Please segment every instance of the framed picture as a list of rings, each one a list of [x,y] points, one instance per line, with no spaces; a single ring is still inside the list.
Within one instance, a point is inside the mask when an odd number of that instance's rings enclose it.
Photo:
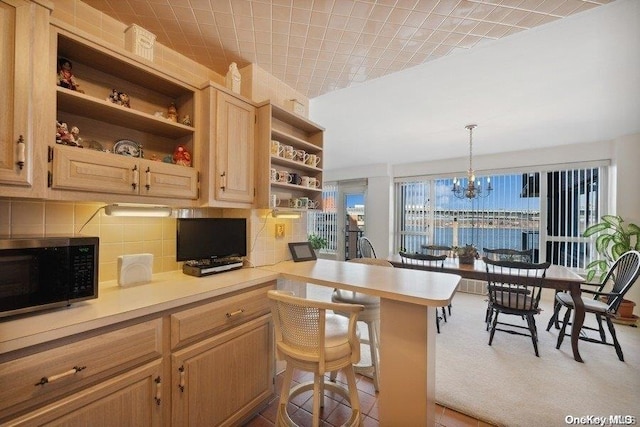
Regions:
[[[288,243],[289,249],[291,253],[294,262],[306,261],[311,260],[317,260],[316,255],[309,241],[304,242],[296,242]]]

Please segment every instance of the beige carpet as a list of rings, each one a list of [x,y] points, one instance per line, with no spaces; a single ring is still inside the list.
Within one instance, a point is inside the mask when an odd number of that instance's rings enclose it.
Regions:
[[[554,349],[558,331],[553,328],[546,333],[546,325],[552,313],[551,299],[542,306],[544,310],[537,318],[540,358],[535,356],[530,338],[497,331],[492,346],[488,346],[489,333],[485,331],[483,319],[486,306],[485,297],[460,292],[454,297],[452,314],[447,323],[441,323],[441,332],[436,339],[436,401],[445,406],[501,426],[566,426],[566,416],[582,417],[587,416],[632,415],[636,417],[634,424],[640,423],[640,329],[615,324],[626,362],[619,362],[613,347],[581,341],[579,347],[584,363],[574,362],[571,351],[570,336],[566,338],[560,350]],[[589,324],[595,323],[592,315],[586,318]],[[505,316],[510,322],[515,316]]]

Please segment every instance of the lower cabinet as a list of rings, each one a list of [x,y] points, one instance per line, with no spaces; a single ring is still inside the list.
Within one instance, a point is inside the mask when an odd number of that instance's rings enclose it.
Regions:
[[[147,314],[138,322],[131,320],[121,327],[114,325],[106,326],[104,330],[90,330],[76,336],[63,339],[60,344],[45,343],[10,354],[0,354],[0,426],[99,426],[110,427],[133,426],[218,426],[239,425],[268,403],[274,393],[275,368],[273,331],[267,291],[276,287],[274,280],[223,296],[154,315]]]
[[[120,375],[34,411],[9,423],[14,426],[87,426],[98,425],[106,427],[137,426],[162,426],[162,364],[159,360]]]
[[[270,315],[266,315],[176,352],[172,356],[172,426],[221,426],[238,425],[271,397],[274,391],[274,377],[272,327]]]

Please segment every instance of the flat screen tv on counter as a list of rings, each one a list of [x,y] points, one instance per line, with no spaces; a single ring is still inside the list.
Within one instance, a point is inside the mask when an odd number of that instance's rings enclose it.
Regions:
[[[183,272],[191,275],[200,276],[242,267],[242,257],[247,256],[246,229],[246,219],[240,218],[177,218],[176,255],[177,261],[186,261],[183,267]]]

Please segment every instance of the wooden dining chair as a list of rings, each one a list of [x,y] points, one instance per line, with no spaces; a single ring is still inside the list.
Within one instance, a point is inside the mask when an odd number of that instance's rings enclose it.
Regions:
[[[371,242],[367,237],[363,236],[358,239],[358,247],[360,255],[359,257],[364,258],[377,258],[375,251]]]
[[[401,251],[399,253],[404,268],[422,269],[427,266],[443,269],[445,259],[447,258],[447,255],[434,255],[415,253],[409,253]],[[442,307],[442,316],[441,318],[436,309],[436,322],[437,332],[440,333],[440,321],[441,319],[447,322],[447,312],[445,307]],[[451,309],[451,304],[449,304],[449,314]]]
[[[598,329],[582,325],[582,330],[598,331],[600,339],[593,338],[581,333],[579,339],[586,341],[613,346],[620,361],[624,361],[623,353],[617,338],[612,320],[616,318],[618,309],[625,295],[636,281],[640,273],[640,252],[631,250],[625,253],[611,266],[602,283],[584,283],[583,286],[594,286],[598,289],[582,289],[582,293],[589,293],[593,297],[582,297],[586,313],[591,313],[595,315],[598,325]],[[547,331],[551,329],[552,324],[557,321],[561,309],[565,306],[566,310],[558,338],[556,348],[559,349],[566,334],[566,326],[572,323],[569,321],[571,312],[574,308],[574,303],[571,294],[564,292],[556,293],[554,312],[547,326]],[[604,317],[613,341],[612,343],[607,341],[602,322]],[[609,292],[604,291],[610,287]]]
[[[483,248],[483,256],[495,261],[513,261],[531,263],[533,262],[533,249],[521,250],[506,248]],[[485,314],[486,329],[489,330],[492,318],[493,312],[490,308],[490,304],[487,299],[487,308]]]
[[[421,245],[422,253],[430,255],[441,255],[452,256],[452,247],[444,245],[429,245],[425,244]]]
[[[550,264],[549,262],[537,264],[514,261],[495,261],[483,256],[486,267],[490,311],[494,313],[490,330],[489,346],[492,344],[496,330],[518,335],[531,336],[535,354],[539,358],[537,342],[538,342],[537,330],[534,316],[541,312],[538,307],[541,295],[542,284],[547,270]],[[527,326],[518,325],[499,321],[499,314],[513,315],[526,318]],[[521,332],[521,328],[529,331],[527,333]]]

